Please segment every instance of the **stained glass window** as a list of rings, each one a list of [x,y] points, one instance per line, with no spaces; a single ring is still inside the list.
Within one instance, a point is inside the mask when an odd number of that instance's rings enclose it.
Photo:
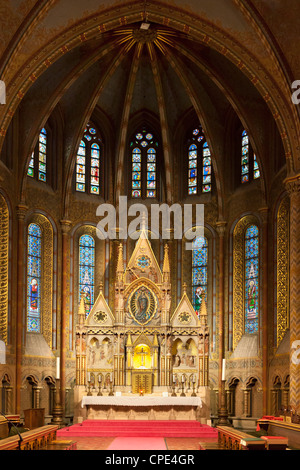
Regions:
[[[198,237],[193,241],[192,260],[192,299],[194,308],[197,313],[200,309],[202,300],[201,296],[202,296],[204,292],[207,297],[208,273],[208,242],[206,237]]]
[[[47,180],[47,132],[45,128],[43,128],[40,133],[39,136],[38,144],[36,148],[32,154],[29,165],[27,175],[33,178],[37,178],[39,181],[46,182]]]
[[[188,183],[189,193],[190,195],[195,194],[197,194],[198,178],[197,179],[198,155],[198,150],[196,145],[192,144],[189,148],[189,166]]]
[[[27,262],[27,331],[37,333],[41,332],[41,300],[42,278],[42,272],[41,268],[42,260],[42,232],[40,226],[36,224],[30,224],[28,228]]]
[[[212,189],[212,170],[211,153],[202,129],[200,125],[199,127],[193,129],[188,145],[188,195],[196,195],[200,193],[210,193]]]
[[[86,145],[84,141],[81,141],[78,151],[77,155],[76,168],[76,190],[81,192],[85,192],[86,185],[85,180],[86,182]]]
[[[253,152],[247,132],[244,130],[242,133],[242,141],[241,150],[242,154],[241,159],[241,182],[244,183],[260,178],[260,171],[256,155]]]
[[[259,166],[257,160],[256,154],[254,154],[254,161],[253,174],[253,178],[256,179],[260,178],[260,173]]]
[[[245,333],[256,333],[258,329],[259,294],[259,230],[257,226],[252,225],[247,228],[245,235]]]
[[[144,129],[136,134],[130,145],[131,149],[131,196],[134,198],[143,198],[141,197],[153,198],[157,198],[157,157],[158,143],[155,139],[153,134]]]
[[[87,316],[90,312],[94,302],[94,293],[95,271],[95,242],[93,237],[89,235],[84,235],[80,237],[79,244],[79,302],[83,294],[85,296],[86,310],[86,314]]]
[[[211,176],[212,178],[211,171],[211,155],[209,147],[206,141],[203,145],[203,171],[202,188],[202,192],[204,193],[211,192]]]
[[[28,170],[28,176],[33,177],[34,177],[34,151],[31,156],[31,157]]]
[[[242,134],[242,147],[241,168],[241,179],[242,183],[248,182],[249,180],[249,138],[247,132],[244,130]]]
[[[96,128],[90,123],[89,123],[86,128],[78,149],[76,160],[76,174],[75,179],[76,191],[84,193],[99,195],[102,189],[101,184],[101,170],[103,169],[102,154],[102,141]]]

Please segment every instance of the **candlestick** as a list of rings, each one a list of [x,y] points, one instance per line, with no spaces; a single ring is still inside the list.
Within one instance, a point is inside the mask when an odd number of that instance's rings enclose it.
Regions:
[[[56,379],[60,379],[60,359],[58,356],[56,359]]]
[[[60,429],[61,428],[64,427],[63,416],[63,408],[61,403],[60,388],[60,379],[56,379],[56,387],[54,399],[54,404],[52,414],[53,416],[51,421],[53,425],[58,425]]]
[[[226,377],[226,361],[224,358],[222,361],[222,381],[225,381]]]

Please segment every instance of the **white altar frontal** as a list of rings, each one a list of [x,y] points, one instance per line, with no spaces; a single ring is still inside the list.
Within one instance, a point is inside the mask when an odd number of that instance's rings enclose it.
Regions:
[[[206,303],[203,294],[200,311],[196,313],[183,285],[182,296],[176,307],[171,308],[173,293],[172,289],[169,256],[169,247],[165,244],[162,270],[157,261],[145,231],[142,230],[127,266],[124,269],[123,244],[119,245],[113,301],[108,304],[101,287],[97,298],[88,316],[85,293],[81,297],[76,328],[76,383],[74,391],[75,423],[87,418],[92,419],[201,419],[209,419],[208,357],[209,353],[209,333],[207,323]]]
[[[202,401],[200,397],[144,396],[127,395],[129,396],[107,396],[103,397],[95,396],[83,396],[81,404],[82,408],[86,408],[86,419],[111,419],[126,420],[130,419],[145,420],[195,420],[201,418]]]

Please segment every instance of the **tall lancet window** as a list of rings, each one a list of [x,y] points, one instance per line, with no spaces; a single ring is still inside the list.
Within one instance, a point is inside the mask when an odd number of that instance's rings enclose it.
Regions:
[[[27,174],[31,177],[43,182],[47,182],[47,132],[45,128],[40,131],[38,143],[31,157]]]
[[[255,225],[250,225],[245,232],[245,333],[251,334],[258,332],[259,292],[259,228]]]
[[[78,149],[76,159],[75,182],[75,187],[77,192],[99,195],[103,194],[103,185],[104,181],[103,174],[103,159],[102,155],[103,151],[103,145],[99,134],[97,130],[93,125],[89,123],[86,128]]]
[[[207,296],[208,276],[208,242],[206,237],[198,237],[193,241],[192,260],[192,298],[193,304],[195,311],[199,311],[201,306],[202,298],[202,294],[205,293],[205,297]]]
[[[86,314],[87,316],[90,312],[94,302],[94,295],[95,273],[95,241],[93,237],[89,235],[84,235],[80,237],[79,244],[79,302],[83,294],[85,298],[86,310]]]
[[[209,146],[205,139],[205,137],[201,126],[199,126],[192,131],[192,134],[188,140],[188,195],[196,195],[202,193],[210,193],[212,190],[212,167],[211,154]]]
[[[28,228],[27,260],[27,331],[30,332],[41,333],[41,301],[42,279],[42,231],[39,225],[35,224],[30,224]]]
[[[250,144],[248,133],[247,133],[245,129],[242,133],[242,137],[241,154],[242,152],[241,161],[241,182],[246,183],[252,180],[260,178],[260,172],[258,163],[256,155],[254,154]]]
[[[131,198],[156,198],[158,189],[157,165],[158,161],[157,162],[158,143],[153,134],[147,130],[143,129],[135,135],[130,144],[131,166],[131,179],[130,183],[131,189]]]

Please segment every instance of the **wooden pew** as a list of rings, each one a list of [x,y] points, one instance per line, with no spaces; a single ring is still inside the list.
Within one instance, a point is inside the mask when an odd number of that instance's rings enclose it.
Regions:
[[[55,440],[51,442],[44,448],[41,450],[77,450],[77,445],[76,441],[68,440]]]
[[[266,443],[263,439],[255,437],[233,428],[228,426],[217,426],[218,434],[218,442],[221,448],[231,450],[266,450]]]
[[[22,440],[21,441],[20,436],[16,435],[0,440],[0,450],[39,450],[46,447],[49,444],[56,439],[57,431],[59,427],[56,425],[48,425],[32,430],[21,433]]]
[[[262,436],[262,439],[265,440],[266,444],[266,449],[269,450],[286,450],[288,446],[288,438],[283,437],[279,436]]]

